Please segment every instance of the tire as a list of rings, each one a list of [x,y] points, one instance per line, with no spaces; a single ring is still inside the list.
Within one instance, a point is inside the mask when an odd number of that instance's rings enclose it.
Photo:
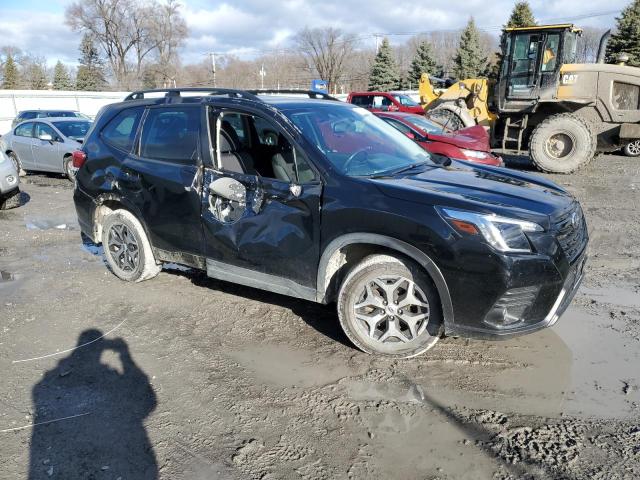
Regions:
[[[154,277],[161,271],[161,266],[156,263],[148,238],[142,226],[135,216],[128,211],[120,209],[112,212],[105,219],[102,226],[102,242],[107,262],[113,273],[122,280],[130,282],[140,282]],[[120,255],[115,252],[120,248]],[[121,250],[124,244],[124,251]]]
[[[21,198],[20,191],[16,190],[11,196],[7,197],[0,197],[0,210],[5,210],[19,207],[21,202]]]
[[[75,184],[76,179],[72,169],[73,161],[73,157],[70,155],[68,155],[64,157],[63,162],[63,169],[64,173],[68,180]]]
[[[627,156],[632,157],[636,157],[640,156],[640,140],[636,140],[634,141],[629,143],[623,147],[623,153]]]
[[[19,176],[22,177],[26,176],[26,171],[24,170],[23,169],[20,161],[19,158],[15,152],[11,152],[7,155],[12,162]]]
[[[434,346],[442,334],[442,316],[438,294],[429,276],[414,262],[389,255],[376,254],[366,257],[348,273],[340,288],[337,305],[338,315],[342,329],[354,345],[366,353],[393,358],[408,358],[421,354]],[[407,293],[413,289],[413,300]],[[420,317],[410,323],[411,317]],[[411,302],[403,308],[404,301]]]
[[[579,116],[572,114],[557,114],[546,119],[535,128],[532,134],[530,144],[530,153],[533,163],[541,170],[546,172],[567,174],[573,172],[591,161],[596,152],[597,138],[592,133],[588,122]]]
[[[429,118],[439,123],[449,129],[454,131],[460,129],[465,128],[465,124],[462,118],[457,114],[453,111],[448,109],[442,108],[436,108],[428,112]]]

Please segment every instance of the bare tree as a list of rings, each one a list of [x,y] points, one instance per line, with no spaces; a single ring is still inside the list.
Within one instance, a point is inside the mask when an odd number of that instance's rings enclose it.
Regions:
[[[356,46],[356,37],[351,34],[347,34],[338,29],[330,27],[310,29],[306,27],[296,35],[295,41],[299,51],[307,61],[307,66],[310,73],[315,71],[321,79],[327,81],[331,90],[337,85],[344,72],[346,62],[353,53]]]
[[[157,52],[160,62],[169,60],[186,36],[186,25],[179,12],[179,4],[173,0],[165,4],[152,0],[144,4],[139,0],[80,0],[71,4],[66,10],[66,23],[76,31],[85,31],[90,33],[103,50],[118,86],[128,88],[134,85],[140,84],[143,71],[143,63],[153,52]]]

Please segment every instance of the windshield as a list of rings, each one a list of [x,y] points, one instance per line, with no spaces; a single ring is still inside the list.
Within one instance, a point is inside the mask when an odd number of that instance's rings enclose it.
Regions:
[[[451,130],[436,122],[423,116],[418,116],[416,115],[411,117],[409,121],[426,132],[430,134],[434,134],[447,133],[451,132]]]
[[[283,112],[299,129],[308,141],[315,145],[338,171],[348,176],[370,176],[402,170],[420,164],[431,163],[429,155],[418,145],[384,121],[362,108],[351,108],[344,105],[336,104],[319,106],[315,104],[312,108],[289,110]]]
[[[393,96],[401,105],[406,106],[419,106],[420,104],[408,96],[406,95],[398,94],[394,94]]]
[[[73,121],[53,122],[53,125],[65,136],[72,139],[76,140],[83,139],[90,128],[91,122],[83,120]]]

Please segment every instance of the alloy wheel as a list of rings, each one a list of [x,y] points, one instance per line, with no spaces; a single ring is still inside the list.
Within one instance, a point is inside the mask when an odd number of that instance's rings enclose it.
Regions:
[[[122,271],[127,272],[135,271],[138,267],[140,258],[138,242],[135,236],[126,225],[120,224],[113,224],[109,230],[108,241],[108,252],[116,264]]]

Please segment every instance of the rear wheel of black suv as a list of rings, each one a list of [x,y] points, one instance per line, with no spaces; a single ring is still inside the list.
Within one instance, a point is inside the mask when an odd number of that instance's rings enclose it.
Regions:
[[[367,353],[396,358],[408,358],[421,354],[434,346],[442,333],[442,316],[438,294],[430,278],[414,262],[388,255],[377,254],[367,257],[350,271],[341,286],[338,298],[338,312],[340,323],[345,333],[357,347]]]
[[[114,274],[122,280],[133,282],[140,282],[154,277],[161,271],[161,266],[157,265],[149,242],[143,227],[133,214],[123,209],[112,211],[105,219],[102,226],[102,243],[107,261]]]

